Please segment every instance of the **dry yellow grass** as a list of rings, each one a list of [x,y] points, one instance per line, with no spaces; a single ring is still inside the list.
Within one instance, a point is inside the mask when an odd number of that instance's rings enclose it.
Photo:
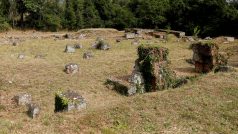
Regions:
[[[43,133],[52,134],[65,133],[69,134],[80,133],[102,133],[106,134],[123,133],[140,133],[144,134],[151,133],[181,134],[188,133],[236,133],[238,128],[238,120],[237,116],[238,108],[238,73],[221,73],[215,74],[211,73],[207,75],[201,76],[192,82],[180,88],[152,93],[148,93],[131,97],[126,97],[106,88],[104,84],[107,78],[111,76],[125,76],[130,74],[137,56],[137,46],[131,45],[131,40],[125,40],[120,43],[116,43],[115,38],[111,37],[105,39],[110,43],[112,48],[108,51],[100,51],[91,49],[91,44],[95,41],[96,37],[80,40],[83,45],[83,49],[76,50],[75,54],[68,54],[63,52],[65,48],[66,44],[72,44],[80,41],[74,40],[32,39],[21,43],[20,46],[2,45],[0,48],[0,133]],[[181,42],[177,42],[175,37],[170,36],[168,43],[159,42],[159,45],[169,48],[170,52],[169,57],[171,61],[171,67],[175,70],[178,75],[194,75],[194,67],[185,62],[185,59],[192,58],[192,52],[189,48],[189,43]],[[75,111],[67,113],[54,113],[54,98],[55,92],[61,89],[66,90],[71,89],[80,93],[87,101],[87,109],[79,112]],[[33,101],[39,104],[41,108],[40,116],[36,119],[32,119],[27,116],[25,107],[17,107],[11,102],[11,98],[15,95],[22,92],[28,92],[32,94]],[[80,73],[72,76],[63,73],[64,65],[71,62],[80,64]],[[83,60],[83,53],[91,50],[94,54],[94,58],[87,60]],[[23,53],[27,56],[24,60],[17,59],[18,53]],[[237,42],[220,47],[224,50],[230,47],[237,45]],[[46,55],[45,59],[37,59],[33,58],[38,54]],[[143,40],[142,42],[147,43],[147,42],[154,43],[157,39],[147,41]]]

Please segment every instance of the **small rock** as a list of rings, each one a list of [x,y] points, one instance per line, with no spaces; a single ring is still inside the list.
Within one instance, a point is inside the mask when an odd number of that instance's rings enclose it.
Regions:
[[[21,94],[14,96],[13,100],[18,104],[16,105],[26,105],[31,103],[32,99],[31,95],[27,93],[21,93]]]
[[[75,52],[75,48],[73,46],[67,45],[65,49],[65,52],[68,53],[74,53]]]
[[[208,36],[208,37],[205,38],[205,40],[212,40],[212,38]]]
[[[47,56],[40,54],[38,54],[34,57],[37,59],[43,59]]]
[[[95,48],[96,46],[96,49],[103,50],[109,50],[110,48],[110,46],[104,41],[100,41],[96,44]]]
[[[144,80],[141,72],[135,71],[133,71],[131,76],[130,77],[128,81],[133,84],[139,85],[144,84]]]
[[[84,47],[80,44],[75,44],[74,47],[76,49],[82,49]]]
[[[65,34],[63,37],[67,39],[72,39],[72,35],[68,34]]]
[[[65,72],[68,74],[74,74],[78,72],[79,70],[79,65],[74,63],[69,63],[71,64],[67,64],[65,67]]]
[[[8,81],[9,84],[12,84],[14,82],[12,81]]]
[[[32,118],[34,118],[38,116],[40,112],[40,109],[38,105],[34,104],[28,104],[28,115]]]
[[[117,44],[118,43],[122,41],[122,39],[116,39]]]
[[[12,45],[14,46],[18,46],[20,44],[17,42],[13,42]]]
[[[84,52],[83,58],[85,59],[89,59],[93,57],[93,54],[90,52],[86,52],[85,54]]]
[[[18,57],[18,59],[24,59],[25,57],[25,55],[23,54],[19,54]]]

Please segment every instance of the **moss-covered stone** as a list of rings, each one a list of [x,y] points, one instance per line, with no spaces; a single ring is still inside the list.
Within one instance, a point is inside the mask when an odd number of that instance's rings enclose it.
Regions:
[[[168,65],[168,53],[169,53],[167,48],[161,47],[157,45],[152,45],[148,44],[146,45],[142,45],[138,47],[138,53],[139,59],[138,59],[140,71],[142,72],[145,83],[145,88],[146,92],[148,92],[166,89],[172,86],[175,80],[175,75],[173,71],[171,71]]]

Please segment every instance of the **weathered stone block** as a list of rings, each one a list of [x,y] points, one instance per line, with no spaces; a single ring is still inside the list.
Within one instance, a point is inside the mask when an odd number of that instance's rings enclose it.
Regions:
[[[142,45],[138,47],[138,53],[139,57],[138,61],[140,70],[142,73],[144,79],[145,87],[146,92],[161,90],[171,87],[172,87],[174,79],[175,79],[175,74],[170,69],[168,66],[168,62],[167,58],[168,54],[168,49],[166,48],[160,47],[156,45]]]
[[[126,33],[125,35],[126,39],[134,39],[136,36],[136,34],[134,33]]]
[[[31,103],[32,99],[31,95],[27,93],[21,93],[21,94],[14,96],[13,100],[18,104],[16,105],[27,105]]]
[[[235,40],[235,38],[233,37],[224,37],[226,41],[230,42],[234,42]]]
[[[69,91],[63,92],[65,93],[61,92],[58,92],[55,96],[55,112],[66,111],[77,110],[81,110],[86,108],[86,103],[83,97],[76,92],[68,90]]]
[[[209,42],[200,42],[192,44],[191,48],[193,49],[193,60],[195,63],[195,68],[196,72],[203,73],[207,73],[213,70],[218,64],[219,60],[219,56],[218,52],[219,48],[215,43]]]
[[[83,54],[83,58],[85,59],[89,59],[93,57],[93,56],[92,52],[87,52]]]
[[[68,74],[74,74],[78,72],[79,70],[79,65],[74,63],[69,63],[71,64],[67,64],[65,67],[65,72]]]
[[[36,104],[28,104],[28,115],[32,118],[34,118],[38,116],[40,112],[40,107]]]
[[[110,45],[109,47],[108,43],[105,43],[107,42],[100,40],[102,41],[97,42],[94,46],[96,49],[103,50],[109,50],[110,49]]]
[[[75,51],[75,50],[74,46],[66,45],[65,52],[68,53],[74,53]]]
[[[106,85],[108,85],[113,86],[109,88],[111,88],[119,93],[123,95],[129,96],[133,95],[137,93],[137,89],[136,85],[132,84],[128,83],[130,82],[125,81],[115,78],[109,78],[106,83]]]

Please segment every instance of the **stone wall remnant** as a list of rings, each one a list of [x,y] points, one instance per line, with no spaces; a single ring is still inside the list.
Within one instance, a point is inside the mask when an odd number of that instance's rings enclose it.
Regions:
[[[60,92],[56,93],[55,98],[55,112],[67,111],[76,110],[81,110],[86,108],[86,102],[84,98],[76,92],[74,91],[69,90],[65,92]]]

